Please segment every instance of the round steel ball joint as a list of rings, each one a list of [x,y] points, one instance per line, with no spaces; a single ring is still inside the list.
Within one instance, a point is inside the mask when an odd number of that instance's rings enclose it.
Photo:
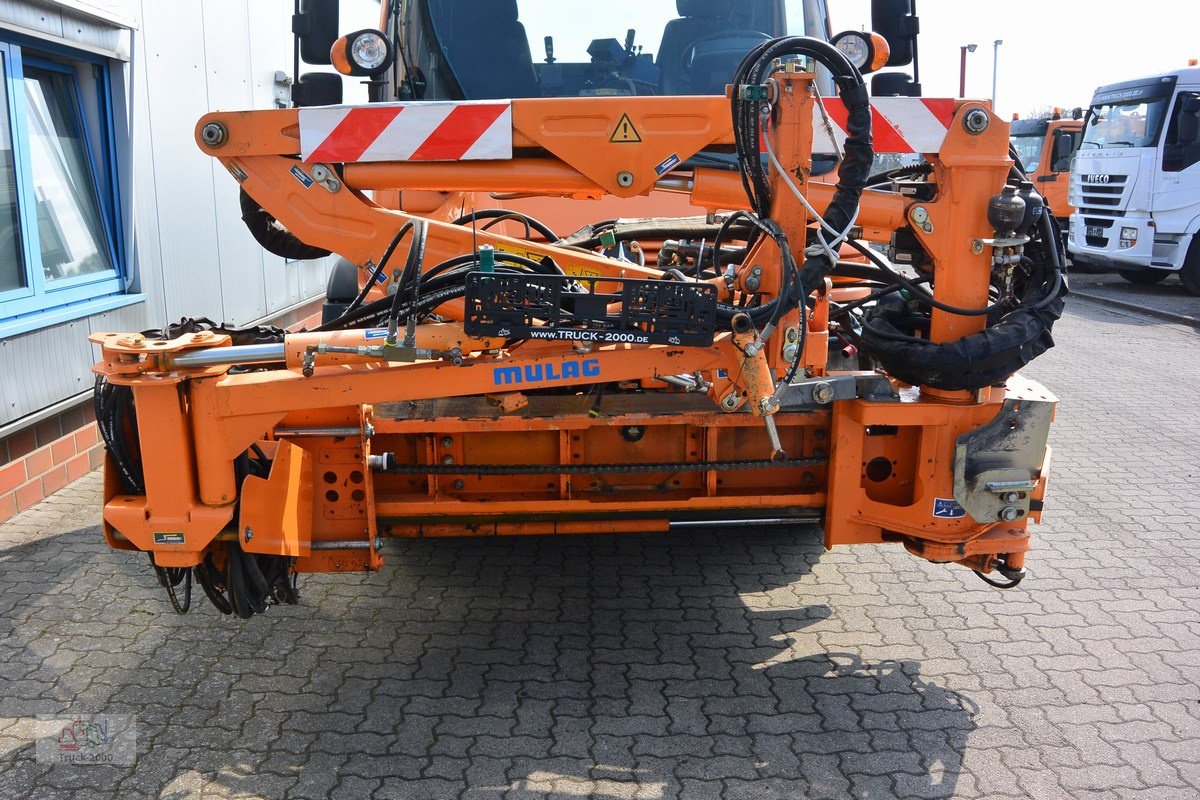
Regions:
[[[990,119],[988,114],[983,108],[974,108],[967,112],[963,119],[963,125],[967,132],[973,135],[977,135],[982,133],[990,126]]]
[[[228,135],[227,129],[223,124],[216,122],[210,122],[203,126],[200,133],[202,141],[207,145],[214,148],[219,147],[227,141]]]

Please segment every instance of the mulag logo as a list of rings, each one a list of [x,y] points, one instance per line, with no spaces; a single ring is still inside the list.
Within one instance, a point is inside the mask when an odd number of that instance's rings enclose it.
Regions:
[[[565,361],[558,365],[552,363],[546,364],[532,364],[521,367],[515,366],[495,367],[493,374],[495,385],[510,385],[526,383],[538,383],[584,377],[597,377],[600,373],[600,364],[598,359],[577,359]]]

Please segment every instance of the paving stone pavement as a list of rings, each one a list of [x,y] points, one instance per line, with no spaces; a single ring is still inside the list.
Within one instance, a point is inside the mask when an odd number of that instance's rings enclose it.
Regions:
[[[854,798],[1063,798],[1165,800],[1200,797],[1199,569],[1200,333],[1079,303],[1061,322],[1058,346],[1027,371],[1060,393],[1048,521],[1039,530],[1029,578],[1018,591],[998,593],[964,570],[926,564],[891,546],[824,551],[813,528],[700,531],[672,535],[403,542],[390,546],[388,567],[380,574],[307,577],[302,602],[244,623],[221,617],[204,602],[189,617],[175,617],[142,559],[107,550],[97,529],[100,485],[96,474],[0,527],[0,798],[476,798],[483,800]],[[133,767],[48,765],[35,762],[31,717],[92,712],[137,715],[138,757]]]
[[[1200,327],[1200,297],[1191,295],[1183,286],[1177,275],[1170,276],[1161,283],[1150,285],[1131,284],[1113,271],[1098,272],[1073,272],[1070,276],[1070,287],[1079,297],[1094,301],[1121,304],[1134,310],[1141,309],[1166,315],[1173,321]]]

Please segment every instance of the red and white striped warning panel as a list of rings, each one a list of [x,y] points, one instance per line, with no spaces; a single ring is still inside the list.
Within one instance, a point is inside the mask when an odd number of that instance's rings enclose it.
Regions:
[[[872,99],[872,130],[875,153],[935,153],[940,150],[954,116],[955,99],[888,97]],[[835,138],[831,141],[825,120],[819,108],[814,103],[814,153],[839,153],[847,137],[846,130],[847,111],[842,99],[832,98],[823,100]]]
[[[299,111],[301,155],[305,162],[440,161],[511,159],[513,138],[511,102],[445,102],[399,103],[303,108]]]

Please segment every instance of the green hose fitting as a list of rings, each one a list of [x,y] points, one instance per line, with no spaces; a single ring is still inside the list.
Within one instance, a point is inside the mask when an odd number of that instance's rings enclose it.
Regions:
[[[495,252],[493,246],[488,244],[484,244],[479,247],[478,255],[479,267],[479,271],[486,273],[495,273]]]

